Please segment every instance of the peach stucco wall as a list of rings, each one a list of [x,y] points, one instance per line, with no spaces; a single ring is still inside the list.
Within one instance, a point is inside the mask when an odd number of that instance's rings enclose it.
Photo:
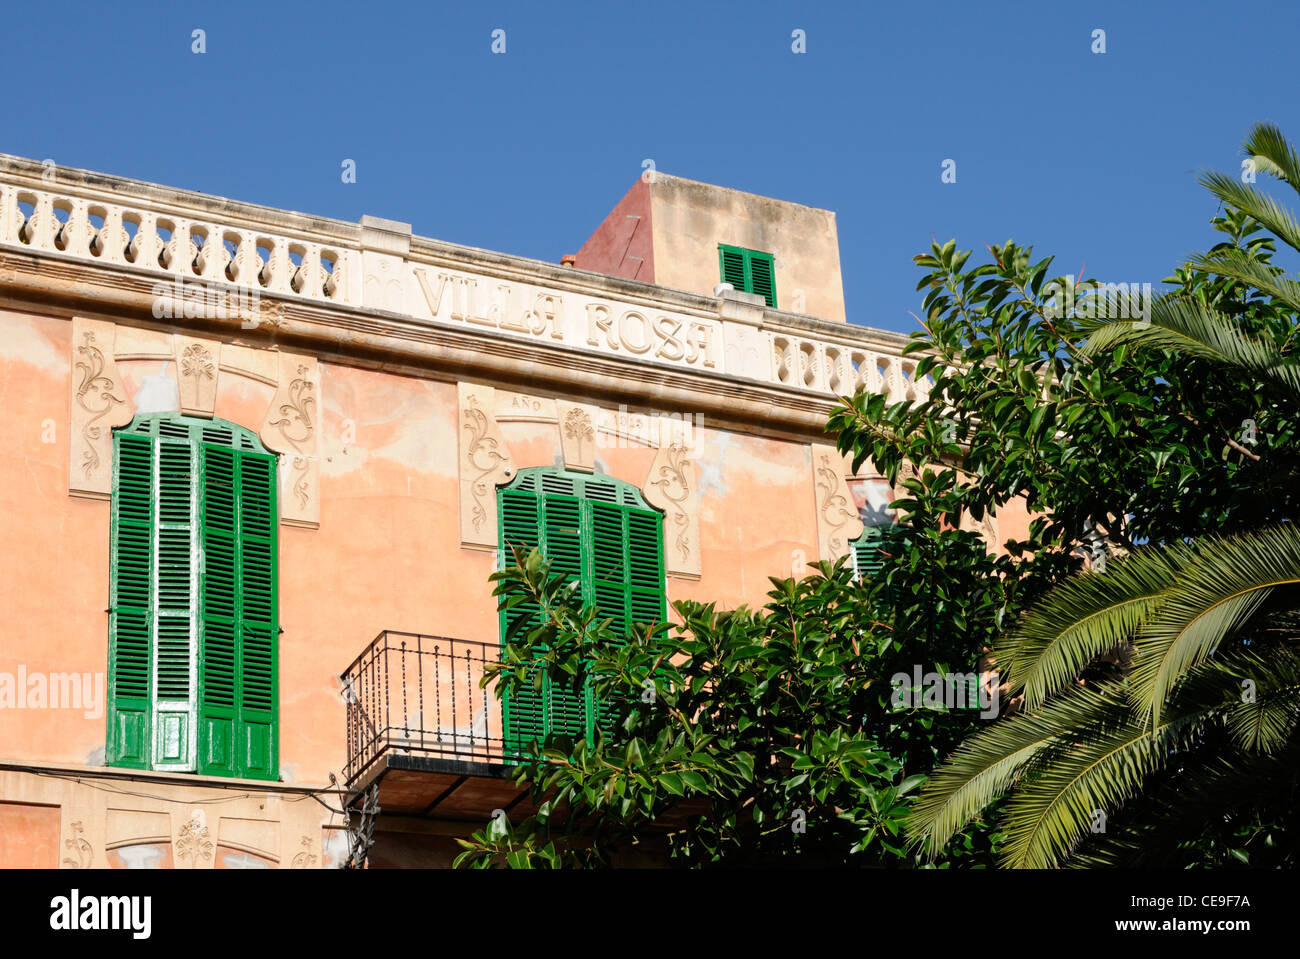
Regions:
[[[57,806],[6,802],[0,801],[0,868],[53,868],[58,866],[60,811]]]
[[[658,174],[651,187],[651,211],[654,229],[655,283],[707,295],[719,281],[718,243],[771,253],[774,257],[777,308],[833,321],[846,322],[836,220],[833,212]]]
[[[280,526],[280,765],[286,783],[323,784],[345,761],[344,709],[336,678],[380,631],[386,628],[497,642],[497,619],[488,579],[496,561],[493,552],[459,547],[456,384],[321,363],[320,525],[317,530]],[[0,513],[0,574],[7,624],[0,646],[0,672],[87,672],[102,676],[106,670],[110,503],[68,495],[70,323],[61,319],[0,312],[0,482],[8,503]],[[669,599],[714,600],[724,607],[762,603],[770,575],[789,576],[794,562],[817,555],[811,467],[807,447],[713,428],[703,423],[698,468],[703,576],[699,581],[669,578]],[[105,737],[104,701],[97,710],[0,710],[0,759],[95,765],[102,763]],[[215,415],[258,431],[271,397],[271,387],[224,372],[219,379]],[[555,464],[560,451],[555,425],[508,421],[501,426],[519,467]],[[117,366],[137,408],[167,402],[168,363],[132,360]],[[630,444],[598,447],[596,469],[642,487],[655,455],[651,449]]]

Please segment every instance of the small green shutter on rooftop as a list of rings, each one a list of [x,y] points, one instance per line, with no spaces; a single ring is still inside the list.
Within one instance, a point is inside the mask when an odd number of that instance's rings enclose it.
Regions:
[[[776,308],[776,297],[773,258],[767,254],[751,252],[749,256],[750,284],[749,291],[763,297],[767,306]]]
[[[737,248],[720,246],[720,269],[721,281],[732,285],[735,290],[749,292],[745,267],[745,258],[743,252]]]
[[[719,244],[720,274],[722,282],[730,283],[736,290],[761,295],[768,307],[777,308],[774,268],[774,259],[771,254],[743,248]]]

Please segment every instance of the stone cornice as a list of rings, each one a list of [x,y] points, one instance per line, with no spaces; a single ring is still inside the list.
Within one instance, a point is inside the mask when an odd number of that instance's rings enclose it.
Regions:
[[[276,348],[312,353],[323,361],[453,382],[469,380],[520,391],[542,392],[704,414],[708,421],[762,435],[802,440],[821,436],[834,398],[720,374],[682,372],[557,344],[522,342],[505,334],[412,318],[380,311],[286,303],[262,297],[263,313],[277,319],[246,330],[240,318],[186,320],[177,324],[152,317],[153,281],[100,266],[91,267],[57,254],[38,257],[8,253],[0,264],[0,307],[70,318],[76,315],[192,335],[216,336],[233,345]]]
[[[725,297],[719,299],[410,235],[406,224],[367,217],[358,225],[295,213],[0,155],[0,301],[10,306],[120,321],[248,345],[273,346],[311,353],[327,361],[572,397],[659,406],[768,435],[818,438],[836,397],[862,388],[898,399],[921,394],[927,386],[914,381],[916,359],[899,355],[909,337],[773,310]],[[203,310],[203,293],[238,304],[231,309]],[[183,313],[182,302],[198,290],[200,312]],[[158,312],[160,296],[177,307]]]

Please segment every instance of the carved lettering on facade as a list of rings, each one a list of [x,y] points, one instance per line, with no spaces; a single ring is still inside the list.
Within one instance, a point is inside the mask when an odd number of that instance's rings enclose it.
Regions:
[[[296,869],[315,868],[318,858],[314,851],[314,843],[309,836],[303,835],[300,840],[301,850],[292,857],[290,868]]]
[[[594,348],[605,352],[706,369],[717,368],[718,332],[717,321],[691,318],[604,301],[587,301],[578,312],[566,312],[564,296],[558,292],[524,284],[502,282],[491,278],[417,267],[412,270],[430,315],[435,319],[488,327],[526,338]]]

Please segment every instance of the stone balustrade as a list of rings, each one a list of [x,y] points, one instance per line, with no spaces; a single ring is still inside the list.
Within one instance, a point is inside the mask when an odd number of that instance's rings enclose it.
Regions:
[[[884,393],[890,401],[924,399],[931,381],[928,376],[917,381],[917,357],[903,357],[897,352],[886,352],[819,339],[803,338],[774,331],[771,335],[773,351],[773,379],[781,384],[838,395],[850,395],[860,390],[872,393]]]
[[[831,323],[741,302],[699,296],[409,236],[408,226],[382,220],[383,228],[312,217],[126,180],[60,168],[55,175],[30,161],[0,156],[0,259],[5,250],[51,255],[156,275],[160,281],[211,284],[305,304],[396,313],[426,324],[484,328],[551,347],[558,343],[643,362],[777,385],[828,398],[861,390],[886,395],[890,402],[924,398],[930,379],[916,381],[917,358],[900,356],[906,337],[856,326]]]
[[[113,266],[130,266],[192,281],[224,284],[270,294],[347,305],[359,305],[349,276],[355,272],[359,252],[342,247],[278,234],[257,223],[193,219],[180,211],[161,209],[145,200],[135,203],[71,186],[65,189],[49,190],[0,181],[0,243],[39,253],[60,253]]]

